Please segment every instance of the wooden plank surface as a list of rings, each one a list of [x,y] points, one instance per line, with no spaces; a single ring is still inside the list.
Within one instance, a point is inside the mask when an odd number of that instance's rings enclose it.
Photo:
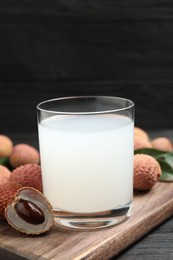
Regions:
[[[144,193],[139,193],[134,195],[133,215],[128,220],[116,226],[103,230],[88,232],[77,232],[66,230],[62,230],[56,226],[53,226],[47,234],[37,237],[29,237],[14,230],[5,223],[0,223],[0,247],[2,251],[7,250],[6,255],[14,253],[19,256],[19,255],[27,258],[28,259],[56,259],[60,260],[73,259],[108,259],[113,256],[117,255],[142,237],[158,225],[173,215],[173,183],[158,183],[150,192]]]

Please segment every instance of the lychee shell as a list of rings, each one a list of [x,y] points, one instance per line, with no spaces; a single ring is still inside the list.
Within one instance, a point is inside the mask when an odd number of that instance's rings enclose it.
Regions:
[[[151,142],[153,148],[160,150],[169,152],[173,151],[173,147],[172,143],[170,139],[165,137],[160,137],[153,139]]]
[[[134,189],[137,190],[149,190],[156,184],[158,180],[161,175],[161,168],[159,164],[156,159],[149,155],[143,154],[137,154],[135,155],[134,156]]]
[[[0,185],[0,217],[1,219],[5,219],[5,209],[9,204],[13,200],[14,196],[19,188],[22,187],[18,184],[13,182],[8,182],[3,185]]]
[[[149,136],[147,132],[141,128],[137,127],[134,127],[134,136],[138,136],[142,138],[143,139],[149,140]]]
[[[8,183],[8,180],[11,174],[10,170],[5,166],[1,165],[0,166],[0,185],[2,185],[6,183],[7,181]]]
[[[18,183],[23,187],[25,186],[32,187],[42,192],[43,191],[42,184],[41,168],[40,165],[34,164],[27,164],[20,166],[13,170],[10,176],[9,180]]]
[[[26,144],[18,144],[14,146],[11,154],[9,158],[9,163],[10,161],[11,166],[15,168],[25,164],[31,163],[34,164],[38,164],[40,159],[39,153],[33,146]]]
[[[11,153],[13,148],[13,143],[12,141],[8,136],[4,135],[0,135],[0,158],[4,157],[8,157]]]
[[[6,219],[10,225],[18,231],[19,231],[26,234],[36,235],[44,233],[48,231],[53,224],[54,223],[53,212],[52,206],[45,196],[37,190],[33,188],[29,187],[22,187],[21,190],[20,188],[11,202],[5,210],[5,215]],[[18,203],[21,199],[30,202],[34,203],[44,214],[44,221],[41,223],[37,224],[33,224],[29,223],[24,219],[19,216],[15,208],[16,203]]]
[[[149,140],[150,139],[144,139],[139,136],[134,136],[134,150],[136,150],[146,148],[152,148],[152,146]]]

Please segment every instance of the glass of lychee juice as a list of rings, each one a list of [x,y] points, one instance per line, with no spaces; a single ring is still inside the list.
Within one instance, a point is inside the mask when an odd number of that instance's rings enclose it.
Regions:
[[[107,96],[78,96],[76,97],[66,97],[53,99],[41,102],[37,107],[38,117],[38,122],[39,142],[44,195],[46,196],[52,205],[54,210],[55,223],[63,227],[84,230],[89,230],[112,226],[121,222],[129,217],[131,213],[133,194],[133,161],[134,143],[133,139],[134,133],[134,103],[130,100],[124,98]]]

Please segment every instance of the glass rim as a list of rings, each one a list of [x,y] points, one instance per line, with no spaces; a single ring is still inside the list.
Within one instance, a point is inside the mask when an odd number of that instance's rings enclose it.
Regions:
[[[133,108],[135,105],[135,103],[131,100],[127,98],[115,96],[96,95],[88,95],[84,96],[80,95],[81,96],[71,96],[61,97],[49,99],[43,101],[38,103],[36,107],[38,111],[43,112],[45,112],[60,115],[60,114],[71,115],[84,115],[101,114],[112,113],[124,111]],[[47,104],[56,101],[68,100],[77,99],[86,99],[88,98],[97,98],[102,99],[104,98],[109,99],[113,99],[121,101],[128,101],[129,103],[129,105],[127,105],[121,108],[111,109],[107,110],[103,110],[88,112],[74,112],[76,111],[71,112],[54,110],[41,108],[41,106],[47,103]]]

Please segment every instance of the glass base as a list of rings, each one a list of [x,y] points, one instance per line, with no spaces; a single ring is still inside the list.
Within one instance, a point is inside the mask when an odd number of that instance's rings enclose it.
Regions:
[[[114,209],[102,212],[92,213],[81,213],[83,214],[55,210],[54,212],[54,216],[55,224],[56,224],[61,227],[71,229],[86,231],[104,228],[106,228],[111,226],[116,225],[127,219],[131,215],[132,211],[132,202],[130,202],[130,203]]]

